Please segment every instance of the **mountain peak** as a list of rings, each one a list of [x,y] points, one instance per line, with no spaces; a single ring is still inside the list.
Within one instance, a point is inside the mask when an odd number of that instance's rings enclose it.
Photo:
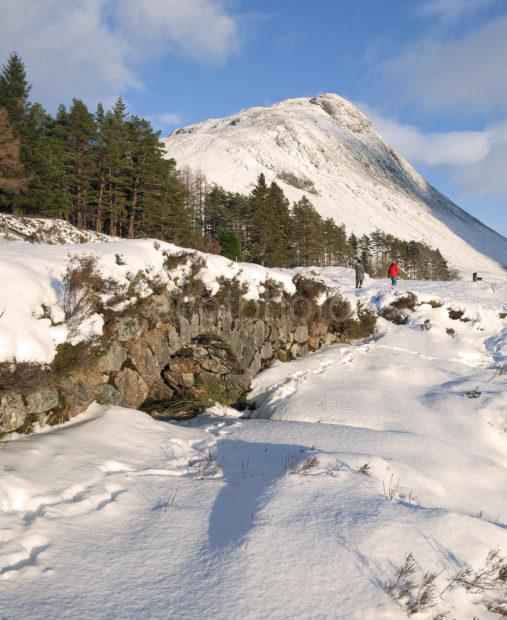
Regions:
[[[380,230],[406,240],[418,241],[439,249],[452,266],[464,273],[479,271],[506,276],[499,263],[507,264],[507,240],[461,209],[426,182],[401,155],[376,132],[370,120],[348,100],[332,93],[324,93],[311,98],[288,99],[266,107],[249,108],[221,119],[211,119],[176,131],[164,141],[168,157],[174,157],[179,165],[204,173],[210,182],[223,186],[227,190],[249,194],[261,172],[268,182],[277,181],[291,201],[296,201],[306,194],[323,218],[330,217],[358,236]]]
[[[348,100],[338,95],[331,93],[327,93],[316,96],[310,99],[309,102],[319,106],[338,123],[351,131],[359,133],[372,129],[372,122]]]

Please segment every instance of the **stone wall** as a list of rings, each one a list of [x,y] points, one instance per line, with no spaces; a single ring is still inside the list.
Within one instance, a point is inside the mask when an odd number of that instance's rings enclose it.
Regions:
[[[104,333],[99,342],[60,347],[51,368],[3,367],[3,374],[12,378],[0,391],[0,433],[15,431],[30,432],[35,422],[53,424],[67,420],[83,411],[94,401],[164,412],[161,403],[177,403],[182,394],[199,402],[216,401],[232,405],[245,394],[253,377],[275,359],[287,361],[343,339],[369,335],[373,330],[375,320],[370,311],[364,310],[352,318],[349,305],[338,297],[319,307],[306,291],[299,295],[245,302],[232,286],[233,298],[196,296],[191,300],[182,294],[163,292],[151,296],[120,314],[110,311],[104,313],[105,322]],[[178,406],[169,409],[177,418]],[[187,408],[181,415],[190,414]],[[23,372],[29,377],[22,380]]]

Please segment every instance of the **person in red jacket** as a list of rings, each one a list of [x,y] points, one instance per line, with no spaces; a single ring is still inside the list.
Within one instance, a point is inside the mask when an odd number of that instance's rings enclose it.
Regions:
[[[388,269],[388,277],[391,278],[391,282],[393,287],[396,286],[399,273],[399,267],[395,261],[390,264],[390,265]]]

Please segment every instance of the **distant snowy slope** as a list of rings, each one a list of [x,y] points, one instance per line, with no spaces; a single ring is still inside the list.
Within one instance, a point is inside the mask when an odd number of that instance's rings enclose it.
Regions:
[[[115,240],[114,238],[105,234],[84,230],[80,230],[64,220],[58,219],[19,217],[8,214],[0,214],[0,241],[24,240],[33,243],[60,244],[85,243],[104,243]]]
[[[311,99],[303,98],[287,100],[266,108],[252,108],[222,119],[213,119],[178,130],[164,141],[168,157],[174,157],[179,165],[202,171],[212,181],[231,191],[250,192],[260,172],[281,185],[289,198],[296,201],[306,193],[323,217],[331,217],[357,234],[369,233],[378,229],[407,240],[414,239],[439,248],[452,265],[465,274],[475,271],[507,276],[501,265],[507,264],[507,240],[453,203],[425,181],[374,129],[370,121],[348,101],[334,94],[324,94]]]

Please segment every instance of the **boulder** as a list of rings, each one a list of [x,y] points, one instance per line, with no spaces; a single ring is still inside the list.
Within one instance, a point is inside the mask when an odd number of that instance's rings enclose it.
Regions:
[[[135,408],[142,404],[145,401],[149,391],[147,383],[142,378],[136,371],[130,368],[124,368],[117,372],[114,378],[114,384],[129,406]]]
[[[285,350],[281,349],[278,349],[275,353],[275,358],[280,361],[283,362],[288,362],[290,358],[289,357],[289,352]]]
[[[90,373],[78,372],[73,375],[64,379],[60,383],[60,391],[62,398],[60,402],[60,419],[69,419],[85,410],[95,399],[95,392],[96,386],[104,383],[104,379],[105,375],[101,375],[98,373]]]
[[[21,395],[15,392],[5,392],[0,394],[0,434],[11,432],[21,427],[25,420],[26,416],[26,412],[22,397]]]
[[[129,353],[128,359],[135,367],[138,372],[144,379],[148,386],[160,376],[160,371],[158,363],[145,338],[139,338],[132,341],[129,345],[128,351]]]
[[[134,338],[139,334],[140,330],[140,325],[139,320],[135,317],[127,316],[117,318],[115,326],[116,330],[117,338],[120,342],[126,342]]]
[[[270,359],[273,355],[273,350],[272,346],[270,342],[267,342],[263,344],[263,345],[260,352],[261,357],[263,360]]]
[[[301,324],[296,327],[296,328],[294,332],[294,340],[299,343],[304,343],[308,341],[309,337],[309,333],[308,326],[305,324]]]
[[[100,372],[107,373],[114,372],[120,369],[127,358],[127,354],[124,348],[117,342],[112,342],[110,346],[105,353],[105,354],[100,357],[97,364],[97,368]]]
[[[104,405],[110,404],[124,407],[128,407],[128,403],[126,401],[120,393],[115,387],[110,384],[103,384],[96,387],[95,394],[96,400],[99,404]]]
[[[27,413],[32,414],[43,413],[51,410],[57,407],[59,403],[59,396],[57,390],[51,387],[47,387],[28,394],[25,397],[25,404]]]

